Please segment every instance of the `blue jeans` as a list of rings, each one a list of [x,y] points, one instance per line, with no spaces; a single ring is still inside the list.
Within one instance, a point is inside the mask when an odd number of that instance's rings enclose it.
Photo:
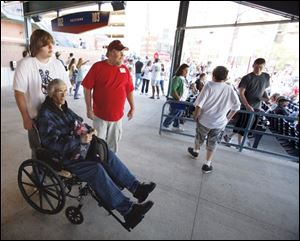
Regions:
[[[161,90],[163,94],[164,95],[165,95],[164,92],[164,80],[160,80],[160,84]]]
[[[135,89],[137,90],[138,89],[142,79],[141,77],[141,73],[136,73],[135,76]]]
[[[77,81],[75,84],[75,89],[74,98],[77,98],[78,97],[78,93],[81,83],[81,81]]]
[[[116,209],[123,216],[129,213],[131,210],[133,203],[130,199],[123,194],[120,189],[115,183],[112,179],[111,176],[123,186],[127,188],[130,192],[134,193],[139,183],[135,177],[121,161],[113,152],[109,150],[108,153],[107,168],[105,169],[102,164],[96,161],[90,160],[64,160],[64,165],[66,169],[73,173],[77,175],[82,182],[87,182],[97,195],[103,199],[106,204],[112,209]]]
[[[170,111],[169,115],[173,116],[172,117],[168,117],[164,120],[163,125],[165,127],[169,127],[169,126],[174,120],[173,127],[179,127],[179,121],[178,117],[181,117],[183,115],[184,111],[185,110],[179,109],[177,108],[176,104],[171,103],[170,106]]]

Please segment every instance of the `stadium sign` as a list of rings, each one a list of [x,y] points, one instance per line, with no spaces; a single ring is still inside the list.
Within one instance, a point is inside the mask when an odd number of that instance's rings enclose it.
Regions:
[[[51,20],[52,30],[54,31],[61,32],[74,33],[76,34],[84,32],[103,27],[108,25],[109,21],[110,12],[108,11],[88,11],[86,12],[74,13],[72,14],[61,16],[55,19]]]

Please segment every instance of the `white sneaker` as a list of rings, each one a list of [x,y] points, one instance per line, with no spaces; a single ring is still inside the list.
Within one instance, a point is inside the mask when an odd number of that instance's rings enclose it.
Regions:
[[[167,130],[172,131],[171,127],[169,126],[167,127],[163,126],[162,125],[163,129]]]
[[[179,126],[180,127],[174,127],[173,125],[172,129],[173,131],[182,132],[185,130],[183,128]]]
[[[245,144],[246,144],[247,147],[251,147],[251,144],[249,140],[247,139]]]

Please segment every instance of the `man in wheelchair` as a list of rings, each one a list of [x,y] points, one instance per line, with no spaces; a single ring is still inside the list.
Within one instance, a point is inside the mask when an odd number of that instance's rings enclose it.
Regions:
[[[148,183],[140,183],[136,178],[113,152],[108,149],[106,160],[101,160],[95,148],[93,141],[97,141],[96,132],[86,124],[82,123],[83,119],[76,114],[69,108],[65,99],[67,95],[67,86],[61,79],[55,79],[49,83],[48,90],[48,95],[42,105],[38,115],[36,123],[40,136],[42,147],[54,152],[58,153],[62,160],[62,164],[64,168],[77,176],[82,182],[87,182],[97,195],[112,209],[116,209],[124,218],[125,222],[128,227],[132,227],[141,221],[145,214],[150,210],[154,203],[151,201],[144,202],[147,198],[150,192],[154,190],[156,184],[152,182]],[[132,201],[121,192],[119,185],[128,189],[133,195],[137,199],[138,203]]]

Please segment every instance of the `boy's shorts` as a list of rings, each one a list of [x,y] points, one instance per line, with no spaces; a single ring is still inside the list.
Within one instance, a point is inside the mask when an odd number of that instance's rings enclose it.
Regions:
[[[217,147],[218,142],[220,142],[222,137],[223,131],[224,133],[224,128],[216,129],[210,129],[197,122],[195,144],[201,147],[204,142],[207,136],[206,149],[210,151],[215,151]]]

